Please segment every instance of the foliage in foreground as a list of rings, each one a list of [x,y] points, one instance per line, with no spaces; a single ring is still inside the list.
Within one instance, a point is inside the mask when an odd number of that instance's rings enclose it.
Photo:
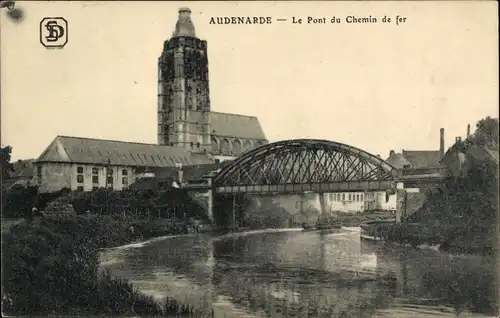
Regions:
[[[125,280],[111,277],[109,272],[99,275],[99,267],[98,248],[130,241],[131,238],[125,223],[115,221],[111,218],[95,218],[77,217],[61,219],[38,219],[32,222],[25,222],[13,226],[8,233],[2,233],[2,269],[3,273],[2,296],[2,313],[9,315],[135,315],[160,316],[170,315],[182,311],[188,316],[202,316],[200,313],[169,299],[165,304],[159,304],[150,297],[143,295]]]

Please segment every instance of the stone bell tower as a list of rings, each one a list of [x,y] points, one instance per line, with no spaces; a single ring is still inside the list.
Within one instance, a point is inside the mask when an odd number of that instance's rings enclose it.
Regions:
[[[178,19],[171,39],[164,41],[163,50],[158,62],[158,144],[187,148],[194,153],[209,153],[211,148],[211,140],[210,136],[211,128],[207,46],[207,42],[196,37],[195,28],[191,20],[191,10],[187,8],[180,8]]]

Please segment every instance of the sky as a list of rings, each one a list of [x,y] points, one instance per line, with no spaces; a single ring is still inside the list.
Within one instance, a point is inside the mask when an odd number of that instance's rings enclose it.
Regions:
[[[389,2],[131,2],[56,2],[18,1],[17,6],[23,9],[25,17],[19,24],[8,19],[4,8],[0,13],[1,91],[1,144],[13,146],[12,160],[37,158],[57,135],[157,143],[157,62],[165,40],[172,35],[180,7],[190,6],[197,36],[208,41],[211,110],[257,116],[269,141],[299,138],[316,138],[342,142],[387,157],[390,150],[437,150],[439,146],[439,128],[445,128],[445,146],[450,146],[457,136],[465,136],[468,123],[474,129],[476,121],[487,116],[499,117],[497,6],[495,1]],[[48,50],[39,43],[39,25],[42,18],[62,15],[69,23],[68,44],[61,50]],[[225,16],[271,16],[274,23],[266,25],[209,25],[210,18]],[[370,17],[392,17],[392,23],[362,24],[346,24],[346,16]],[[341,18],[341,24],[292,24],[292,17],[307,19],[309,17]],[[406,18],[406,22],[397,25],[393,22],[398,15]],[[276,18],[287,18],[287,22],[277,22]]]

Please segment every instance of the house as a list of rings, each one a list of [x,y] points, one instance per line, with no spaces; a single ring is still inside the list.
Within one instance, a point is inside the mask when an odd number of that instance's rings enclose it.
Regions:
[[[450,174],[456,177],[466,175],[472,163],[492,163],[497,166],[499,165],[499,149],[498,145],[491,144],[489,145],[479,145],[471,143],[467,140],[464,142],[458,137],[455,144],[451,147],[448,150],[442,159],[441,164],[447,167]]]
[[[72,190],[89,191],[103,187],[118,190],[124,189],[141,177],[154,176],[157,171],[166,168],[173,168],[181,165],[185,166],[209,164],[215,163],[211,157],[203,154],[194,154],[183,148],[152,144],[64,136],[57,136],[43,152],[33,163],[35,172],[33,183],[38,184],[40,192],[54,192],[66,187]]]

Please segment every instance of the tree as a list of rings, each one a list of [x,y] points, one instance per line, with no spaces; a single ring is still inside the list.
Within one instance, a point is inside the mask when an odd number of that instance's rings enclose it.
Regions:
[[[11,146],[7,146],[5,147],[1,147],[0,150],[0,154],[1,176],[1,180],[9,180],[10,178],[10,172],[14,172],[14,167],[12,163],[10,162],[11,160],[11,156],[12,148]]]
[[[493,118],[489,117],[484,118],[477,122],[476,126],[476,130],[473,135],[469,138],[472,143],[483,146],[494,146],[498,147],[499,143],[499,122],[498,118]]]

